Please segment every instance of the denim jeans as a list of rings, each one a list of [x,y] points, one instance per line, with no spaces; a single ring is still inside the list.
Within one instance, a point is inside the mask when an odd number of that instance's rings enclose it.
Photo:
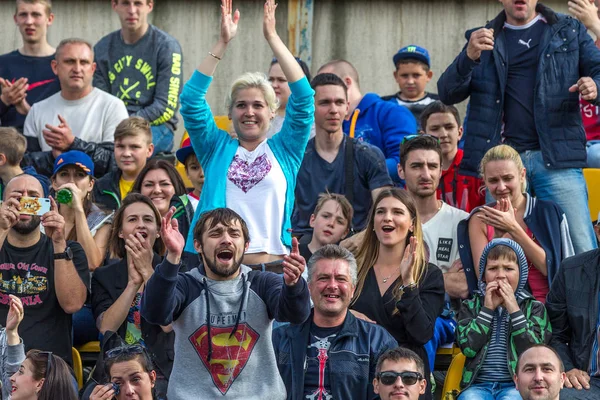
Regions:
[[[153,138],[154,150],[153,156],[161,152],[169,152],[173,149],[174,143],[174,135],[172,131],[164,124],[151,127],[152,134]]]
[[[600,140],[592,140],[587,142],[587,163],[589,168],[600,168]]]
[[[588,195],[586,183],[581,169],[577,168],[561,169],[547,169],[544,162],[541,151],[527,151],[520,154],[527,172],[528,191],[539,199],[553,201],[558,204],[566,215],[574,248],[576,254],[595,249],[597,244],[588,206]]]
[[[469,388],[460,393],[458,400],[520,400],[522,399],[513,382],[491,382],[487,383],[472,384]]]
[[[81,310],[73,314],[73,341],[75,347],[80,346],[88,342],[99,340],[99,332],[96,326],[96,322],[93,317],[91,305],[85,303]]]

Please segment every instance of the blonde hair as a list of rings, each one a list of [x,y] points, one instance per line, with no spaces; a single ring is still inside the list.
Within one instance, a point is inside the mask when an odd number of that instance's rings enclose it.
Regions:
[[[45,8],[45,10],[48,17],[52,12],[52,5],[51,0],[16,0],[16,9],[15,14],[19,13],[18,12],[18,9],[19,3],[32,4],[42,4]]]
[[[275,93],[267,77],[264,73],[256,72],[249,72],[243,74],[234,81],[231,86],[230,92],[226,100],[226,105],[229,113],[231,114],[234,102],[235,102],[240,91],[253,88],[259,89],[263,93],[264,99],[271,112],[275,113],[280,106]]]
[[[16,166],[20,164],[26,151],[27,143],[26,138],[13,127],[0,127],[0,153],[6,157],[7,163],[11,166]]]
[[[125,119],[118,124],[115,130],[114,135],[114,141],[120,140],[126,137],[139,136],[143,136],[146,140],[147,144],[152,143],[152,135],[150,123],[141,117],[137,116],[132,116]]]
[[[387,198],[392,197],[400,201],[407,209],[413,222],[413,232],[408,231],[404,245],[408,246],[410,242],[410,237],[414,236],[417,242],[416,253],[412,274],[412,279],[418,286],[423,277],[426,268],[428,263],[426,253],[423,237],[423,233],[420,220],[417,212],[415,203],[407,191],[397,188],[390,188],[381,191],[374,202],[369,213],[368,223],[365,232],[364,238],[356,253],[356,257],[358,266],[358,282],[354,297],[354,301],[359,297],[363,288],[368,273],[375,263],[379,255],[379,241],[374,230],[374,219],[376,210],[380,202]],[[396,301],[400,299],[399,287],[403,284],[409,283],[400,281],[393,287],[393,294]]]
[[[518,152],[510,146],[506,145],[498,145],[488,150],[483,157],[480,164],[480,175],[485,185],[485,167],[489,162],[498,161],[512,161],[515,165],[519,172],[519,179],[521,179],[521,174],[524,169],[524,166],[521,158]],[[527,186],[526,179],[523,179],[521,183],[521,191],[525,193]]]

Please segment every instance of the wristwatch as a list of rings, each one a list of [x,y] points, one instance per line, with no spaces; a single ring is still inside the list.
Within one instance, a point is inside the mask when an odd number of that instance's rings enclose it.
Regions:
[[[60,260],[65,259],[63,260],[71,261],[73,258],[73,253],[70,247],[67,246],[65,249],[66,250],[62,253],[54,253],[53,257],[55,261],[56,260]]]
[[[415,282],[413,282],[407,285],[401,285],[399,288],[399,293],[400,299],[406,291],[411,290],[411,291],[418,286],[417,285]]]

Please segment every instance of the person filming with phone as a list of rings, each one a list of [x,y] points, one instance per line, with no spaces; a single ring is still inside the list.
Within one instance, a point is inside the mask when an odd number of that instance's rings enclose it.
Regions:
[[[65,219],[59,214],[57,205],[53,198],[43,198],[43,189],[38,180],[31,175],[23,174],[15,177],[7,183],[0,212],[0,320],[5,320],[9,311],[10,295],[21,298],[25,312],[25,316],[19,328],[19,334],[23,339],[27,350],[34,349],[50,351],[72,365],[71,349],[72,343],[72,314],[81,309],[87,296],[90,278],[86,255],[79,243],[65,240]],[[23,212],[41,213],[48,202],[50,210],[40,215],[30,215]],[[42,225],[45,233],[40,232]]]

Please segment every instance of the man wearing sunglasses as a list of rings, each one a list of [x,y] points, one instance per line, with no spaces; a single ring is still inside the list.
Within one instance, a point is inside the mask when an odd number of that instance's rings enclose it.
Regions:
[[[381,400],[403,399],[414,400],[419,399],[419,396],[425,393],[426,387],[426,381],[424,377],[424,364],[422,359],[415,353],[411,350],[399,347],[384,353],[377,362],[376,369],[376,376],[373,380],[374,392],[380,396]]]
[[[397,342],[383,327],[357,319],[347,309],[353,297],[357,279],[357,267],[355,258],[348,250],[336,245],[326,245],[315,252],[308,262],[308,285],[314,308],[309,319],[302,324],[283,326],[273,331],[273,342],[279,369],[287,390],[287,399],[340,399],[367,400],[375,397],[372,384],[375,373],[376,359],[387,350],[397,347]],[[351,375],[347,371],[354,371]]]

